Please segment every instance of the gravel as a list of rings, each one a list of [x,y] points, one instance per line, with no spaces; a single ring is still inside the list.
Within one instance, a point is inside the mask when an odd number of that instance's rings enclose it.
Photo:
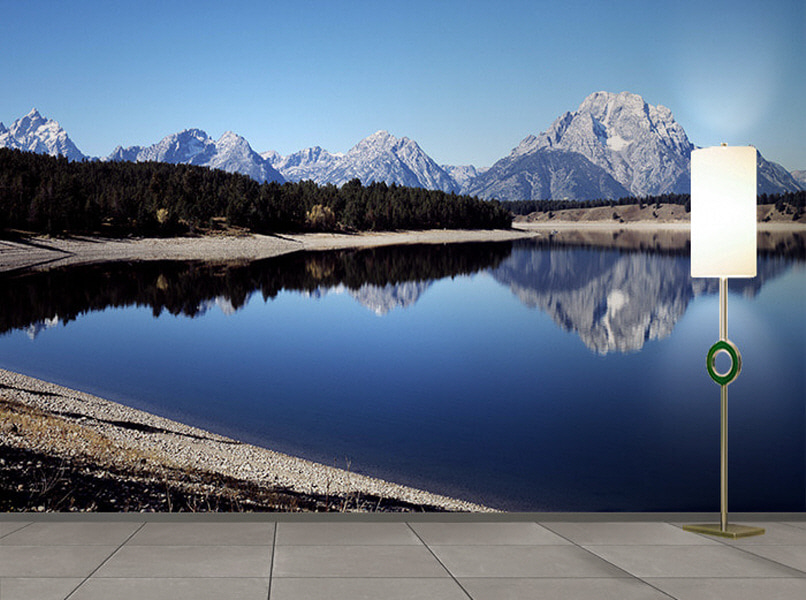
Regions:
[[[130,459],[130,469],[136,470],[146,463],[167,469],[197,472],[243,482],[257,489],[288,490],[294,493],[320,497],[355,498],[361,496],[377,498],[379,506],[384,500],[434,510],[469,511],[491,511],[487,507],[439,495],[317,463],[241,442],[94,396],[9,371],[0,369],[0,396],[70,424],[70,433],[44,434],[37,436],[19,436],[15,426],[0,426],[0,447],[12,447],[47,456],[70,457],[86,456],[98,450],[92,446],[94,440],[107,439]]]

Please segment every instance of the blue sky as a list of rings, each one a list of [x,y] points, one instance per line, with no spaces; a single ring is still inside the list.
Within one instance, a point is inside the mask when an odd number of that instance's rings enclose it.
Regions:
[[[413,139],[439,163],[489,165],[506,154],[526,136],[544,131],[563,111],[576,109],[587,95],[598,90],[638,92],[650,103],[668,106],[696,145],[753,143],[768,158],[790,169],[806,169],[806,10],[804,0],[663,2],[526,1],[317,1],[313,0],[205,2],[89,1],[55,2],[0,0],[3,33],[0,37],[0,120],[7,125],[33,108],[60,122],[84,154],[107,156],[117,145],[147,145],[182,129],[197,126],[216,138],[228,129],[246,137],[257,152],[273,149],[284,155],[315,144],[340,153],[380,128]]]

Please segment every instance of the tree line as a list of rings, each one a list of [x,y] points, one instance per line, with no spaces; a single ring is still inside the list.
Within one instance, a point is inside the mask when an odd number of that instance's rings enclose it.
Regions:
[[[357,178],[339,187],[305,181],[297,183],[259,183],[246,175],[184,164],[86,161],[69,162],[64,156],[56,157],[9,149],[0,149],[0,230],[15,229],[51,234],[102,232],[109,235],[174,235],[208,229],[218,222],[260,233],[306,231],[352,231],[443,228],[510,228],[513,215],[499,203],[453,193],[375,182],[365,186]]]
[[[635,196],[623,197],[617,200],[607,199],[583,200],[546,200],[502,201],[501,205],[515,215],[526,215],[536,212],[549,212],[569,209],[590,208],[608,206],[642,205],[641,207],[653,205],[658,207],[662,204],[672,204],[684,206],[689,213],[691,206],[690,194],[664,194],[653,196]],[[779,212],[793,215],[793,220],[797,220],[802,213],[806,212],[806,191],[778,194],[761,194],[757,196],[757,205],[764,205],[774,204]]]

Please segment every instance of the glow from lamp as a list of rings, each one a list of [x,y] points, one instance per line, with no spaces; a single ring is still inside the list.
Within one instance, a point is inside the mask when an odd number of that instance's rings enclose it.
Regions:
[[[757,150],[751,146],[723,146],[693,150],[691,156],[691,277],[738,277],[747,278],[756,276],[756,240]]]

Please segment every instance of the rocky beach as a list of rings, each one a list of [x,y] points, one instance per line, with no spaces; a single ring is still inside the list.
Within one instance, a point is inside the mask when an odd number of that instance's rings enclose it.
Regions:
[[[83,393],[5,370],[0,370],[0,511],[341,511],[487,511],[484,507],[316,463],[244,443]]]

